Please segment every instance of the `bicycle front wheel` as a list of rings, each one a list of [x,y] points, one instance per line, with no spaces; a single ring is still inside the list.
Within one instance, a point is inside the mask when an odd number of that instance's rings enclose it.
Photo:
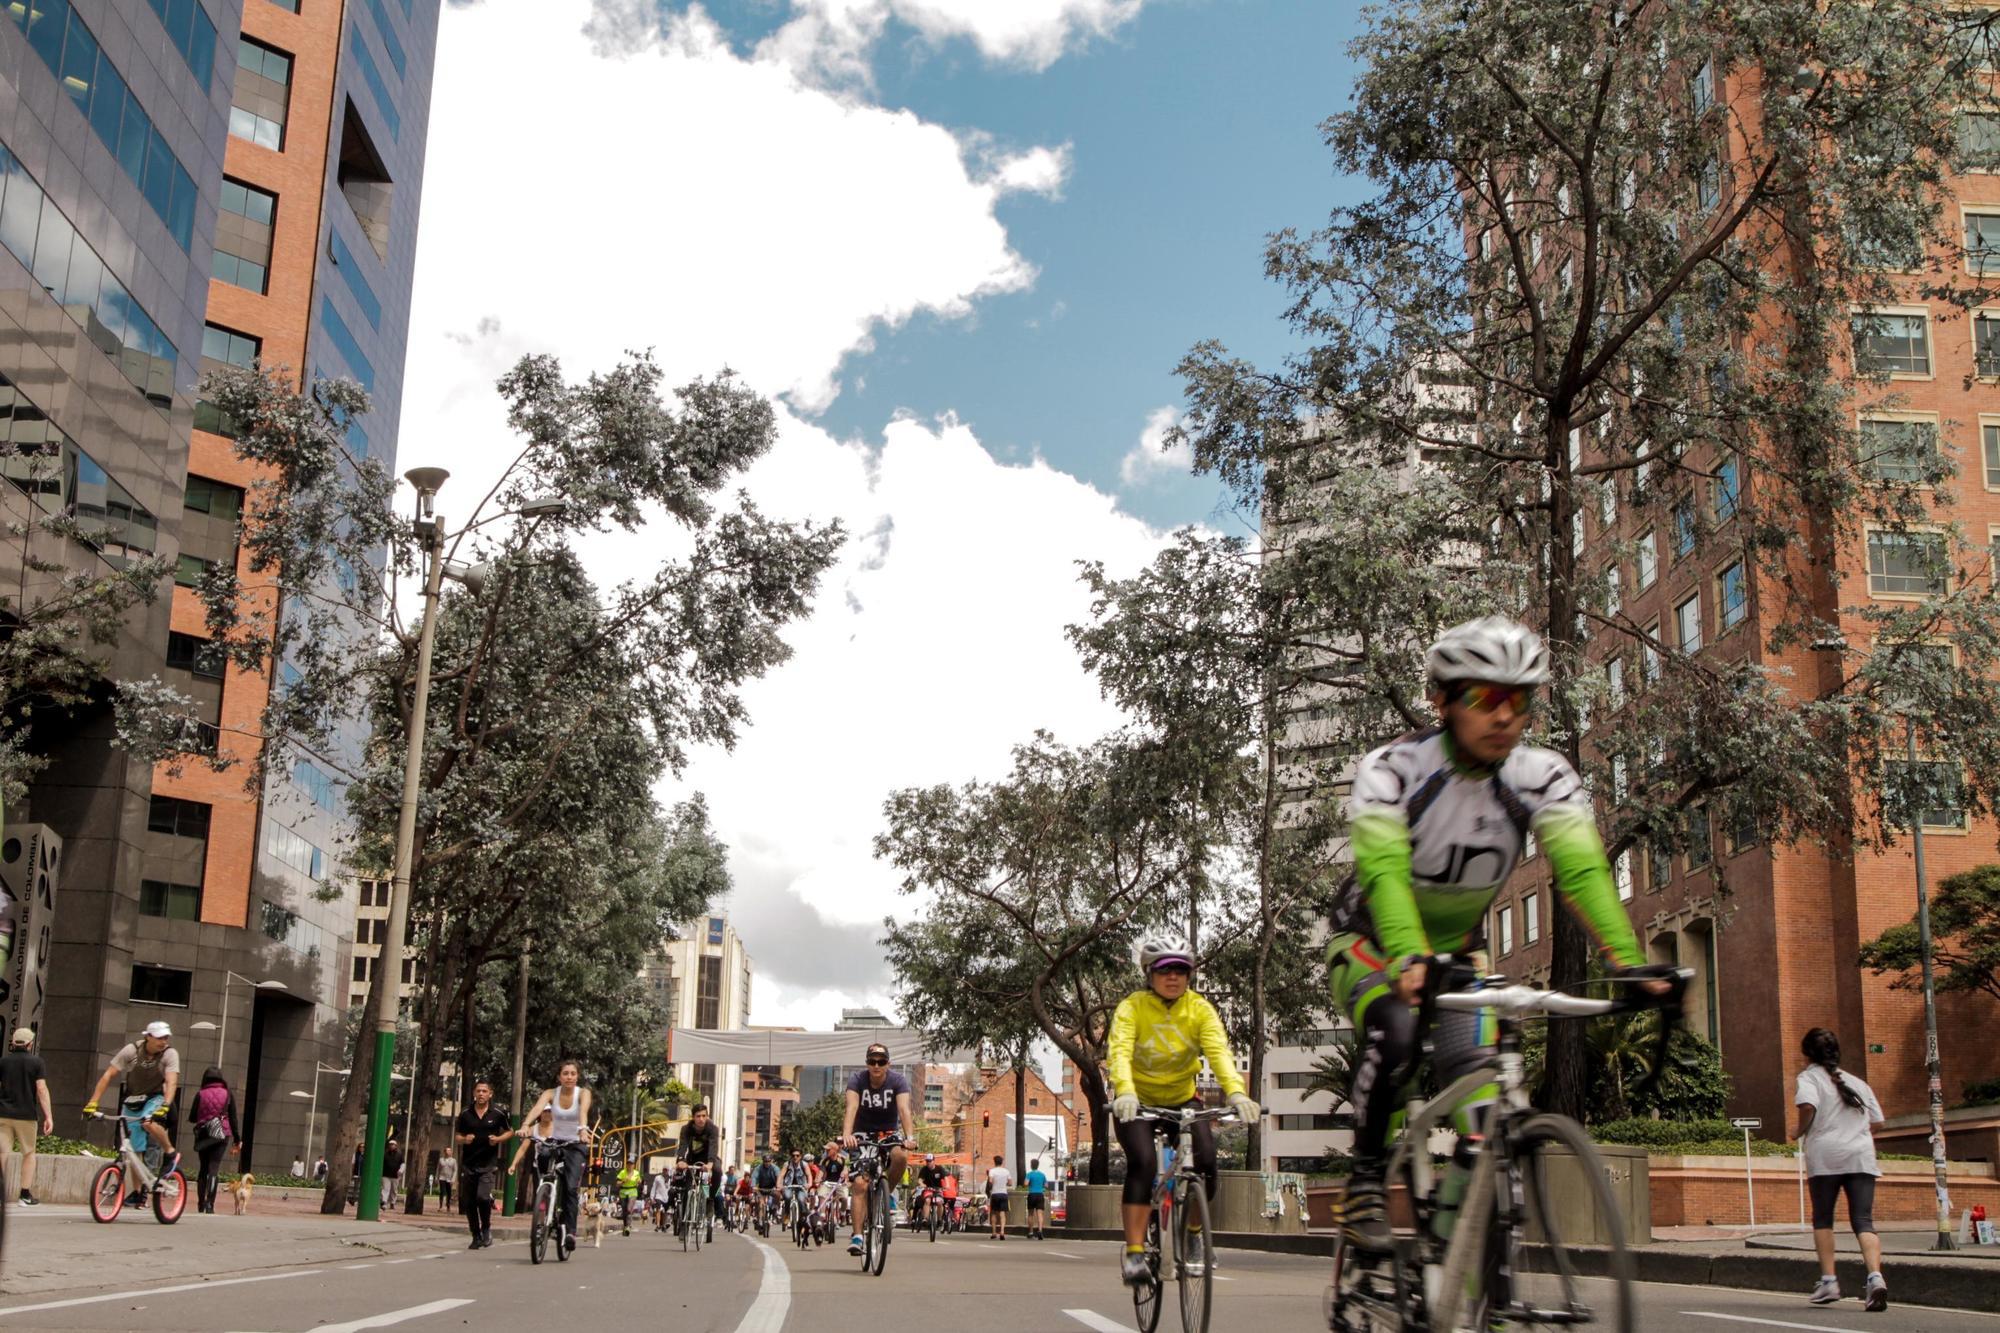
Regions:
[[[1503,1222],[1488,1239],[1481,1303],[1473,1327],[1485,1328],[1502,1323],[1521,1328],[1566,1328],[1585,1323],[1622,1333],[1638,1328],[1633,1266],[1620,1206],[1595,1147],[1578,1123],[1558,1114],[1534,1116],[1506,1133],[1498,1219]],[[1585,1261],[1593,1271],[1589,1276],[1581,1270]]]
[[[880,1276],[886,1265],[886,1256],[893,1228],[888,1206],[889,1192],[884,1181],[878,1177],[871,1187],[870,1199],[868,1267],[873,1275]]]
[[[1146,1278],[1132,1287],[1135,1321],[1139,1333],[1154,1333],[1160,1319],[1162,1287],[1160,1275],[1162,1253],[1159,1214],[1156,1207],[1149,1216],[1144,1244],[1144,1255],[1148,1270]]]
[[[93,1218],[100,1223],[111,1223],[119,1214],[124,1204],[124,1172],[121,1164],[113,1162],[105,1165],[97,1172],[91,1188],[90,1205]]]
[[[553,1215],[553,1186],[545,1183],[536,1189],[531,1213],[529,1243],[531,1264],[538,1264],[544,1261]]]
[[[1207,1333],[1211,1307],[1213,1244],[1206,1190],[1200,1183],[1183,1186],[1178,1202],[1175,1230],[1176,1275],[1179,1293],[1184,1333]]]
[[[187,1182],[184,1174],[177,1169],[158,1179],[152,1192],[151,1206],[157,1221],[162,1224],[170,1225],[178,1221],[185,1208],[187,1189]]]

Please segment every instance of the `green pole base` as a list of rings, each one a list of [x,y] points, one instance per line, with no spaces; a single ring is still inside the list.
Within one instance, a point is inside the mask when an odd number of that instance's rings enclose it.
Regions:
[[[381,1187],[386,1147],[392,1072],[396,1038],[393,1030],[377,1032],[368,1111],[363,1129],[364,1151],[357,1203],[357,1220],[372,1221],[380,1219]]]

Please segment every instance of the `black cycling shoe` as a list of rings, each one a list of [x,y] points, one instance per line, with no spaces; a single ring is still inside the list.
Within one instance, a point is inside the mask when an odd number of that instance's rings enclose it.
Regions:
[[[1393,1240],[1387,1214],[1386,1193],[1382,1177],[1371,1174],[1355,1174],[1350,1177],[1341,1205],[1343,1236],[1350,1245],[1371,1253],[1387,1253],[1393,1249]]]

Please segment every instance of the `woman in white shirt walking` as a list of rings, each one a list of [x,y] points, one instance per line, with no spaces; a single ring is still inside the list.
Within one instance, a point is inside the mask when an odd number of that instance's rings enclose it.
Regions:
[[[1881,1271],[1881,1248],[1872,1217],[1876,1178],[1880,1175],[1871,1128],[1885,1119],[1877,1097],[1865,1082],[1841,1070],[1838,1037],[1826,1028],[1812,1028],[1804,1037],[1801,1048],[1810,1065],[1797,1076],[1795,1100],[1801,1114],[1799,1131],[1812,1206],[1814,1243],[1822,1275],[1810,1299],[1815,1304],[1831,1304],[1842,1299],[1836,1273],[1834,1218],[1839,1195],[1846,1193],[1850,1219],[1866,1264],[1865,1305],[1870,1312],[1887,1309],[1889,1295]]]

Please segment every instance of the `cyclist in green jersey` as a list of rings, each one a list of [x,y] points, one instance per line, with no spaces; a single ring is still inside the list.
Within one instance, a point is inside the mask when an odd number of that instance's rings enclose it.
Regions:
[[[1354,875],[1334,916],[1327,956],[1334,1002],[1361,1034],[1362,1052],[1353,1078],[1354,1166],[1344,1207],[1345,1231],[1354,1245],[1379,1252],[1390,1247],[1383,1181],[1388,1128],[1417,1046],[1415,1005],[1422,996],[1430,957],[1481,950],[1486,911],[1519,862],[1531,833],[1548,857],[1558,889],[1592,932],[1607,962],[1617,970],[1643,965],[1644,956],[1615,887],[1587,791],[1569,761],[1552,751],[1519,743],[1549,676],[1547,649],[1532,630],[1502,617],[1487,617],[1449,629],[1430,649],[1426,665],[1438,726],[1399,739],[1367,755],[1356,769],[1349,809]],[[1493,1039],[1490,1014],[1440,1013],[1432,1026],[1432,1059],[1438,1084],[1446,1085],[1483,1058]],[[1462,1133],[1483,1100],[1459,1108]]]

